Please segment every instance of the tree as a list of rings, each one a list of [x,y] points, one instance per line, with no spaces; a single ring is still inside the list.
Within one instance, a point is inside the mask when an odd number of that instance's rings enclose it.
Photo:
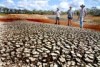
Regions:
[[[95,8],[97,7],[92,7],[89,12],[89,14],[90,14],[94,16],[100,16],[100,9]]]

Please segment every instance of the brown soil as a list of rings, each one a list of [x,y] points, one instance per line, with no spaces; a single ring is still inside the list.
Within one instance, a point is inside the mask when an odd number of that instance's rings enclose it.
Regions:
[[[7,22],[11,22],[17,20],[23,20],[34,21],[38,22],[47,23],[54,24],[55,22],[55,20],[50,19],[45,16],[41,15],[34,15],[20,14],[7,14],[9,15],[0,16],[0,21]],[[98,31],[100,31],[100,24],[96,24],[84,23],[84,28],[88,29],[92,29]],[[72,27],[79,27],[79,23],[74,22],[70,23],[72,24]],[[66,22],[64,21],[60,21],[60,25],[67,25],[67,20]]]

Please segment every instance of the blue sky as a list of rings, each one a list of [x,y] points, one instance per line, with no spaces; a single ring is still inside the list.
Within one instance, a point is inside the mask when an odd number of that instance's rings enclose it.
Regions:
[[[73,10],[81,8],[79,7],[82,3],[83,4],[87,7],[86,8],[96,7],[100,9],[100,0],[0,0],[0,6],[9,7],[10,8],[23,9],[34,10],[32,9],[41,10],[56,10],[56,8],[59,8],[64,11],[68,10],[69,6],[72,6],[73,8]]]

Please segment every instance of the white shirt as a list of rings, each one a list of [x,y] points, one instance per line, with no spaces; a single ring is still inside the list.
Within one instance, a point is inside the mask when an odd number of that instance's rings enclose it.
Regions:
[[[61,12],[60,11],[56,11],[56,17],[60,17]]]
[[[86,14],[86,10],[84,8],[80,10],[80,17],[84,17]]]

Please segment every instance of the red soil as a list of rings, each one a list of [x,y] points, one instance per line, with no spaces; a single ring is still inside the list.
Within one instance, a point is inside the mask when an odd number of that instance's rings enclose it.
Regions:
[[[43,19],[31,18],[26,18],[22,19],[18,18],[0,18],[0,21],[7,22],[11,22],[17,20],[23,20],[34,21],[38,22],[47,23],[54,24],[55,22],[55,20],[49,19],[45,19],[41,18]],[[100,24],[96,24],[98,25],[94,24],[84,23],[84,28],[89,29],[94,29],[92,30],[100,31]],[[74,22],[70,23],[72,24],[72,27],[79,27],[79,23]],[[67,25],[67,20],[66,22],[64,21],[60,21],[60,25]]]

